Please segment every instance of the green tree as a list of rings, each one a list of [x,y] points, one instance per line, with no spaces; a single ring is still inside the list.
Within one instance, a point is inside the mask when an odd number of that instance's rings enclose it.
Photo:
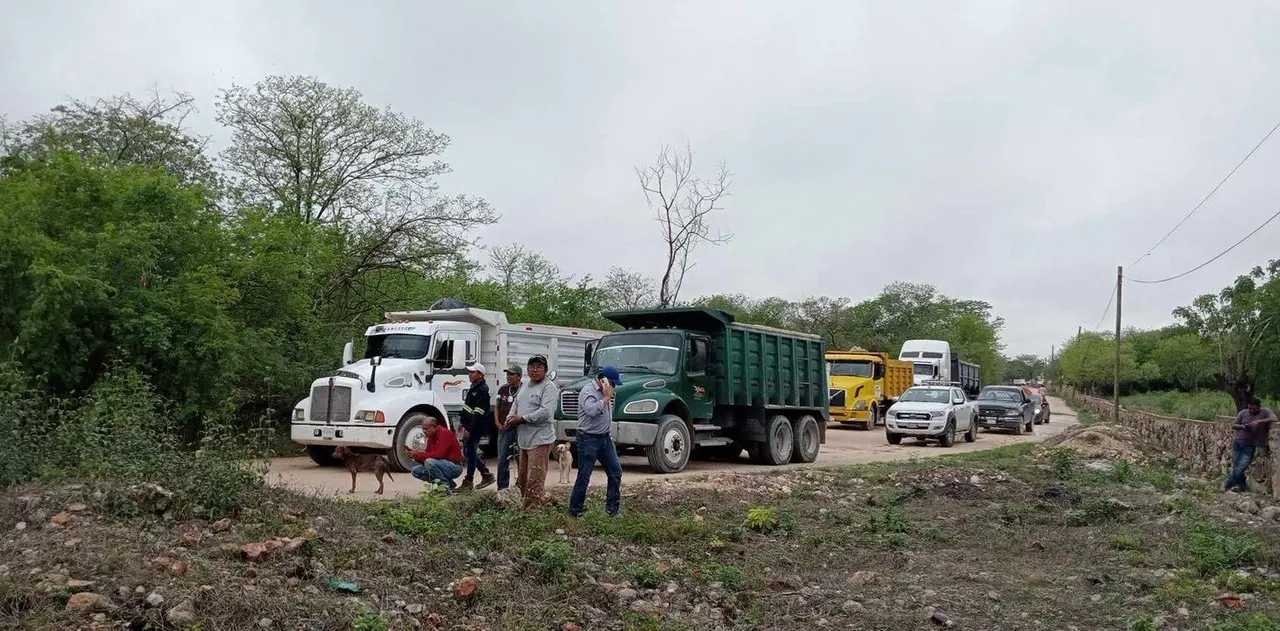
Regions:
[[[1203,338],[1196,334],[1186,333],[1164,339],[1158,342],[1150,355],[1158,370],[1158,375],[1188,391],[1194,391],[1218,369],[1217,357],[1212,346]]]

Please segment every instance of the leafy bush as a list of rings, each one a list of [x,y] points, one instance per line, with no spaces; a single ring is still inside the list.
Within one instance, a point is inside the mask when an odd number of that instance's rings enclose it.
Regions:
[[[550,582],[556,582],[566,577],[576,564],[576,556],[573,549],[567,542],[559,541],[538,540],[530,544],[525,550],[523,555],[527,568],[540,580]]]
[[[772,507],[751,507],[743,524],[745,528],[758,532],[765,533],[775,532],[779,526],[778,511]]]
[[[1068,448],[1059,447],[1051,450],[1049,454],[1052,469],[1056,478],[1063,480],[1069,479],[1073,476],[1076,456],[1074,451]]]
[[[1266,564],[1270,551],[1266,542],[1252,535],[1234,532],[1212,522],[1197,522],[1192,524],[1186,534],[1184,547],[1190,566],[1202,576],[1208,577],[1229,570]]]

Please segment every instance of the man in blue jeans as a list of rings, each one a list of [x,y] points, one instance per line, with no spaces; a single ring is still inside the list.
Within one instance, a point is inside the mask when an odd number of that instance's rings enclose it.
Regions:
[[[1233,456],[1233,469],[1224,483],[1223,490],[1232,490],[1247,491],[1247,479],[1245,474],[1255,455],[1258,448],[1267,446],[1269,427],[1278,419],[1271,409],[1262,408],[1259,399],[1252,398],[1245,409],[1239,412],[1233,425],[1235,434],[1232,446]]]
[[[453,432],[434,417],[428,417],[423,427],[426,442],[424,450],[416,451],[406,446],[405,449],[412,459],[420,463],[409,471],[414,477],[429,484],[437,484],[443,486],[450,495],[457,488],[454,480],[462,474],[463,455],[460,444]]]
[[[481,439],[490,434],[490,393],[486,379],[484,366],[477,362],[466,367],[469,374],[470,386],[464,395],[460,422],[464,432],[463,451],[465,462],[465,474],[460,490],[472,490],[474,475],[478,470],[481,475],[481,482],[473,488],[482,489],[494,483],[495,479],[485,463],[480,451],[479,444]]]
[[[569,515],[575,517],[581,516],[585,510],[584,506],[591,477],[597,459],[603,466],[607,476],[606,511],[612,518],[620,515],[620,485],[622,473],[620,462],[611,435],[614,388],[622,383],[619,372],[613,366],[606,366],[599,371],[598,378],[586,384],[579,393],[578,427],[575,439],[578,458],[578,472],[570,500]]]

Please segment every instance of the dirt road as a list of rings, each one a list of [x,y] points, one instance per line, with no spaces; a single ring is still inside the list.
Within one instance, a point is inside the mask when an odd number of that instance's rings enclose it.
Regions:
[[[788,465],[782,468],[826,466],[924,458],[994,448],[1018,442],[1039,441],[1058,434],[1078,421],[1075,414],[1062,400],[1050,397],[1052,416],[1050,424],[1036,426],[1033,435],[1014,436],[1009,433],[981,432],[976,443],[957,442],[951,449],[943,448],[932,442],[924,444],[909,440],[898,446],[886,444],[883,430],[863,431],[839,427],[828,427],[827,440],[817,461],[808,465]],[[350,474],[343,468],[324,468],[317,466],[308,458],[281,458],[272,460],[268,475],[268,482],[308,492],[345,494],[350,487]],[[707,461],[691,461],[682,473],[660,476],[666,479],[679,479],[727,470],[736,472],[777,471],[780,467],[750,464],[745,458],[739,462]],[[622,457],[624,472],[623,485],[658,475],[651,472],[644,457]],[[386,481],[386,496],[413,496],[420,492],[422,484],[407,474],[395,474],[394,481]],[[373,493],[377,485],[371,474],[361,474],[355,498],[369,500],[379,498]],[[548,475],[547,487],[559,486],[559,470],[556,462],[552,462]],[[593,488],[605,482],[603,471],[597,468],[593,475]]]

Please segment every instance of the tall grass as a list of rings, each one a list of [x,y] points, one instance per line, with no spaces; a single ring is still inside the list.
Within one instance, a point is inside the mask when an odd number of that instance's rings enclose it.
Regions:
[[[1202,390],[1192,393],[1174,391],[1152,392],[1130,395],[1121,398],[1122,406],[1168,416],[1201,420],[1212,420],[1218,416],[1234,416],[1236,412],[1234,403],[1227,393],[1215,390]],[[1264,401],[1264,405],[1276,409],[1277,400]]]

